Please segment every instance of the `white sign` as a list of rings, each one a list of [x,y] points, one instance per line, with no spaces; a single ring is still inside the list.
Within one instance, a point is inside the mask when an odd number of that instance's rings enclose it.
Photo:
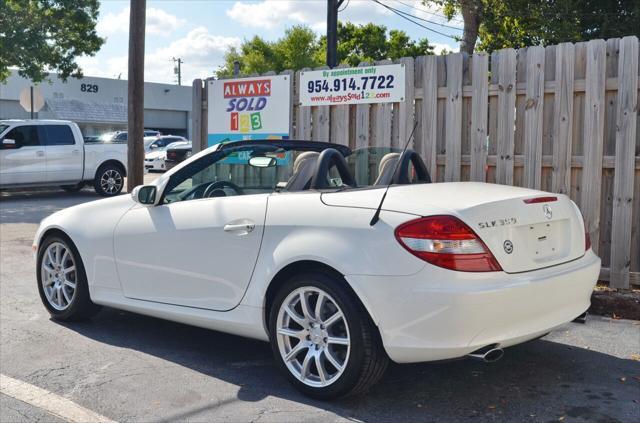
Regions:
[[[300,105],[309,106],[393,102],[404,102],[405,90],[405,69],[403,64],[392,65],[374,66],[351,68],[336,68],[328,70],[306,71],[300,73]]]
[[[290,102],[291,80],[289,75],[279,75],[223,80],[217,80],[209,81],[208,90],[208,145],[211,146],[221,142],[268,138],[277,139],[288,138],[290,123]]]
[[[32,106],[31,87],[23,89],[20,93],[20,105],[28,112],[39,112],[44,106],[45,101],[39,88],[33,86],[33,109]]]

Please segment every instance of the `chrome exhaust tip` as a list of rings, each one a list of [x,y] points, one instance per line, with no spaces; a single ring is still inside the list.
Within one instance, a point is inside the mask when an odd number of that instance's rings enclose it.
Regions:
[[[467,357],[487,363],[491,363],[497,361],[503,357],[504,353],[503,349],[497,347],[497,345],[489,345],[473,352],[467,355]]]

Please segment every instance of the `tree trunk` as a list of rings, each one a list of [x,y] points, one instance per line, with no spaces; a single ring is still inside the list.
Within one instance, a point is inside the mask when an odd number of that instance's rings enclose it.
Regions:
[[[483,12],[483,5],[482,0],[460,0],[461,13],[464,21],[463,36],[460,45],[460,51],[465,52],[469,54],[473,54],[478,35]]]

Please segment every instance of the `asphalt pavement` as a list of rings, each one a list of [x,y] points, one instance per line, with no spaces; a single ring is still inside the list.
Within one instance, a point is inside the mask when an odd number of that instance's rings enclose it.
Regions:
[[[62,323],[51,320],[38,298],[31,245],[38,221],[56,210],[99,198],[89,189],[73,194],[57,190],[0,193],[0,373],[46,390],[114,421],[151,422],[176,421],[210,422],[403,421],[492,421],[639,422],[640,415],[640,322],[591,316],[586,324],[573,323],[539,340],[507,349],[503,360],[490,364],[467,360],[453,362],[409,365],[391,365],[381,382],[364,396],[329,402],[312,401],[295,391],[277,371],[266,343],[106,308],[90,321],[78,323]],[[57,417],[31,404],[0,393],[0,422],[63,421]]]

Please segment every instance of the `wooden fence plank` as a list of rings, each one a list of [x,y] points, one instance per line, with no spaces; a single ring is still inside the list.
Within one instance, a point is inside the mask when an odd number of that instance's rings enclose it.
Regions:
[[[456,53],[454,54],[449,54],[446,59],[446,69],[448,94],[447,103],[445,107],[446,113],[445,137],[447,162],[445,165],[445,171],[444,178],[445,182],[456,181],[460,181],[461,165],[461,136],[462,114],[462,89],[463,53]]]
[[[638,104],[638,38],[634,36],[622,38],[620,43],[618,72],[619,82],[616,129],[616,163],[614,181],[614,194],[612,224],[611,275],[610,285],[615,288],[629,288],[629,281],[632,215],[635,144]]]
[[[312,141],[319,141],[330,142],[330,106],[316,106],[312,108]]]
[[[399,147],[402,148],[407,141],[410,134],[414,126],[414,97],[415,93],[414,84],[414,58],[410,57],[400,58],[400,63],[405,67],[405,92],[404,101],[399,103],[399,131],[398,135],[399,141]],[[412,139],[409,144],[409,148],[413,147],[414,142]]]
[[[333,143],[349,146],[349,132],[350,134],[349,115],[350,105],[338,105],[334,106],[330,106],[330,135],[329,139]],[[345,64],[337,65],[337,68],[345,68],[349,66]]]
[[[297,103],[296,118],[296,131],[295,137],[300,140],[311,140],[311,107],[305,106],[301,106],[299,103],[300,77],[301,73],[309,69],[303,69],[300,71],[296,72],[295,78],[296,78],[294,99]]]
[[[581,195],[580,204],[587,231],[590,235],[594,251],[598,252],[599,242],[600,208],[601,198],[601,183],[603,162],[604,121],[605,111],[605,65],[606,45],[603,40],[593,40],[587,43],[586,62],[586,78],[587,82],[585,96],[583,131],[584,136],[583,153],[584,164],[582,168]]]
[[[499,51],[497,57],[499,61],[498,77],[499,91],[498,95],[497,126],[497,154],[499,159],[497,164],[496,175],[496,183],[513,185],[514,128],[516,92],[516,52],[513,48],[505,49]]]
[[[436,181],[437,169],[437,164],[436,160],[437,152],[437,88],[437,56],[425,56],[423,61],[422,78],[422,83],[423,93],[421,115],[421,129],[422,149],[421,153],[425,160],[426,165],[431,176],[432,180]]]
[[[553,133],[554,171],[552,177],[552,190],[557,193],[570,194],[570,186],[571,166],[570,168],[572,131],[573,105],[574,71],[575,49],[574,45],[570,43],[561,43],[556,48],[556,70],[555,74],[556,80],[554,106],[554,128]]]
[[[526,92],[524,116],[524,142],[523,154],[525,158],[525,163],[523,177],[523,185],[530,188],[541,189],[542,134],[543,126],[544,80],[544,66],[545,54],[544,47],[540,46],[527,48],[526,67]]]
[[[470,178],[471,181],[485,182],[486,178],[485,170],[488,151],[488,84],[488,55],[484,53],[477,53],[471,57],[472,65],[472,84],[473,88],[471,118],[471,130],[470,151],[471,155]]]
[[[392,103],[375,103],[371,105],[371,146],[376,147],[388,147],[392,145],[391,134],[392,110]],[[389,60],[375,62],[376,65],[385,65],[393,63]]]

